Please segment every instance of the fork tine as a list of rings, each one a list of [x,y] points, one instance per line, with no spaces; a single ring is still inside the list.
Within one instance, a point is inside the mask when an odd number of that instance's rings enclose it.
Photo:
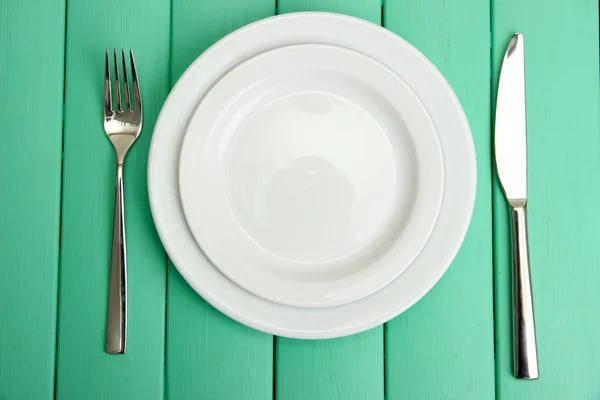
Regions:
[[[109,52],[106,48],[105,61],[105,66],[104,89],[104,112],[105,116],[111,115],[113,111],[112,110],[112,101],[111,84],[110,71]]]
[[[118,50],[114,49],[114,58],[115,80],[115,87],[116,107],[116,111],[119,112],[123,111],[121,100],[120,77],[118,64],[119,64],[117,56],[117,51]]]
[[[134,58],[133,52],[130,48],[130,58],[132,73],[133,82],[134,102],[134,108],[137,110],[142,111],[141,97],[139,85],[137,72],[135,63]]]
[[[124,90],[125,104],[126,110],[131,110],[131,106],[130,95],[128,77],[126,60],[125,53],[124,49],[122,49],[122,60],[123,70]]]

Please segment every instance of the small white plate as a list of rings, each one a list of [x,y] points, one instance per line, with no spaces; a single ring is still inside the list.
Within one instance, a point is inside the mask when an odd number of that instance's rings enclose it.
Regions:
[[[443,162],[436,130],[426,110],[414,92],[392,71],[374,60],[354,51],[334,46],[309,44],[282,47],[259,55],[239,65],[219,81],[207,94],[191,117],[180,155],[180,192],[184,213],[196,241],[214,265],[240,286],[263,298],[282,304],[303,307],[328,307],[349,303],[375,292],[398,276],[414,259],[424,246],[434,226],[441,202],[443,185]]]
[[[148,185],[151,210],[160,238],[171,260],[186,281],[209,303],[230,317],[253,328],[276,335],[307,339],[339,337],[366,330],[389,320],[409,308],[430,290],[445,272],[456,254],[466,234],[474,206],[476,183],[476,164],[472,137],[463,111],[451,88],[439,72],[418,50],[396,35],[377,25],[352,17],[328,13],[297,13],[282,15],[253,23],[227,36],[201,55],[187,70],[174,87],[162,109],[153,134],[149,158]],[[210,87],[235,66],[255,55],[283,46],[306,43],[329,44],[348,48],[366,55],[384,64],[405,81],[419,97],[427,109],[437,129],[444,159],[444,194],[437,222],[426,245],[411,265],[396,279],[370,296],[341,306],[324,308],[303,308],[287,306],[268,301],[239,287],[213,266],[196,243],[189,229],[180,203],[178,181],[179,157],[185,130],[191,115]]]

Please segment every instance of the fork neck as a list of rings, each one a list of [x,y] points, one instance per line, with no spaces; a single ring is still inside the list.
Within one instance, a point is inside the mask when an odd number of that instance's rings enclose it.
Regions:
[[[125,158],[128,152],[128,151],[132,144],[132,142],[127,143],[127,142],[117,140],[113,140],[113,145],[115,149],[116,158],[116,162],[117,166],[123,166]]]
[[[123,176],[124,164],[122,158],[121,160],[117,160],[116,166],[116,170],[117,178],[121,178],[121,180]]]
[[[124,162],[125,157],[136,139],[136,135],[122,134],[116,135],[110,135],[109,138],[115,150],[116,155],[116,159],[117,165],[121,164],[121,166]]]

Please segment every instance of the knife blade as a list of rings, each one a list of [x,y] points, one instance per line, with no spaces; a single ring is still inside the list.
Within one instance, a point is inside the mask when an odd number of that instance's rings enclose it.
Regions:
[[[509,203],[516,205],[527,202],[527,152],[526,129],[525,83],[524,66],[524,47],[522,34],[515,34],[509,44],[502,64],[497,96],[495,138],[496,163],[500,181]]]
[[[509,43],[502,64],[497,95],[495,133],[495,154],[498,176],[511,211],[511,227],[513,286],[513,344],[515,376],[519,379],[535,379],[539,377],[533,303],[531,285],[526,213],[527,199],[527,142],[525,76],[524,43],[522,34],[515,33]]]

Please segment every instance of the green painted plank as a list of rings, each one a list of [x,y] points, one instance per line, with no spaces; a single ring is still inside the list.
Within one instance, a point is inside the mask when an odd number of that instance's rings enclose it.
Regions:
[[[489,26],[489,6],[487,2],[463,0],[449,2],[441,0],[416,1],[402,0],[388,0],[385,4],[385,26],[408,40],[427,56],[445,76],[460,100],[470,124],[476,148],[478,168],[478,183],[476,203],[469,232],[457,257],[446,274],[428,295],[408,311],[386,325],[386,387],[388,399],[489,399],[494,397],[494,379],[491,192],[489,63],[490,57]]]
[[[292,12],[313,11],[332,12],[345,14],[364,19],[377,24],[381,24],[381,0],[278,0],[278,13],[280,14]]]
[[[230,319],[214,309],[190,288],[172,265],[168,272],[167,350],[166,379],[168,397],[172,399],[207,399],[222,400],[268,399],[272,398],[273,342],[272,336],[248,328]],[[172,17],[172,60],[171,81],[172,85],[194,59],[215,42],[228,33],[250,22],[273,15],[275,8],[274,0],[178,0],[173,2]]]
[[[0,1],[0,131],[3,139],[0,148],[0,265],[0,399],[48,399],[53,397],[56,335],[56,321],[61,175],[62,119],[64,56],[65,0],[42,1],[26,0],[18,2]]]
[[[529,185],[529,236],[540,373],[538,381],[517,381],[512,374],[510,254],[509,220],[504,198],[498,185],[494,186],[494,199],[497,366],[497,395],[501,399],[597,399],[600,394],[600,382],[598,378],[600,323],[597,312],[600,307],[600,275],[597,271],[600,249],[597,232],[600,225],[600,182],[597,178],[600,166],[598,2],[586,0],[562,4],[556,2],[507,0],[493,2],[493,73],[495,86],[506,46],[514,31],[522,31],[525,40],[527,93]]]
[[[384,394],[383,357],[383,325],[369,331],[343,338],[327,340],[298,340],[283,338],[276,338],[276,398],[286,400],[324,400],[383,399]],[[381,0],[278,0],[278,13],[305,11],[322,11],[343,13],[368,20],[377,24],[381,24]]]
[[[379,326],[363,333],[337,339],[321,340],[299,340],[284,338],[277,338],[276,357],[276,398],[284,400],[305,400],[334,399],[349,400],[354,399],[375,400],[384,398],[383,360],[383,327]]]
[[[57,399],[103,399],[112,398],[157,399],[163,397],[166,269],[166,257],[154,228],[148,203],[146,177],[148,148],[155,119],[168,91],[170,4],[168,0],[131,0],[124,2],[113,0],[99,0],[92,2],[68,2],[67,30],[65,150],[63,183],[62,240],[60,284]],[[104,351],[115,176],[114,151],[103,130],[102,123],[103,73],[104,51],[105,47],[134,48],[144,104],[144,129],[128,155],[125,164],[125,194],[128,259],[128,342],[126,355],[107,355]]]

